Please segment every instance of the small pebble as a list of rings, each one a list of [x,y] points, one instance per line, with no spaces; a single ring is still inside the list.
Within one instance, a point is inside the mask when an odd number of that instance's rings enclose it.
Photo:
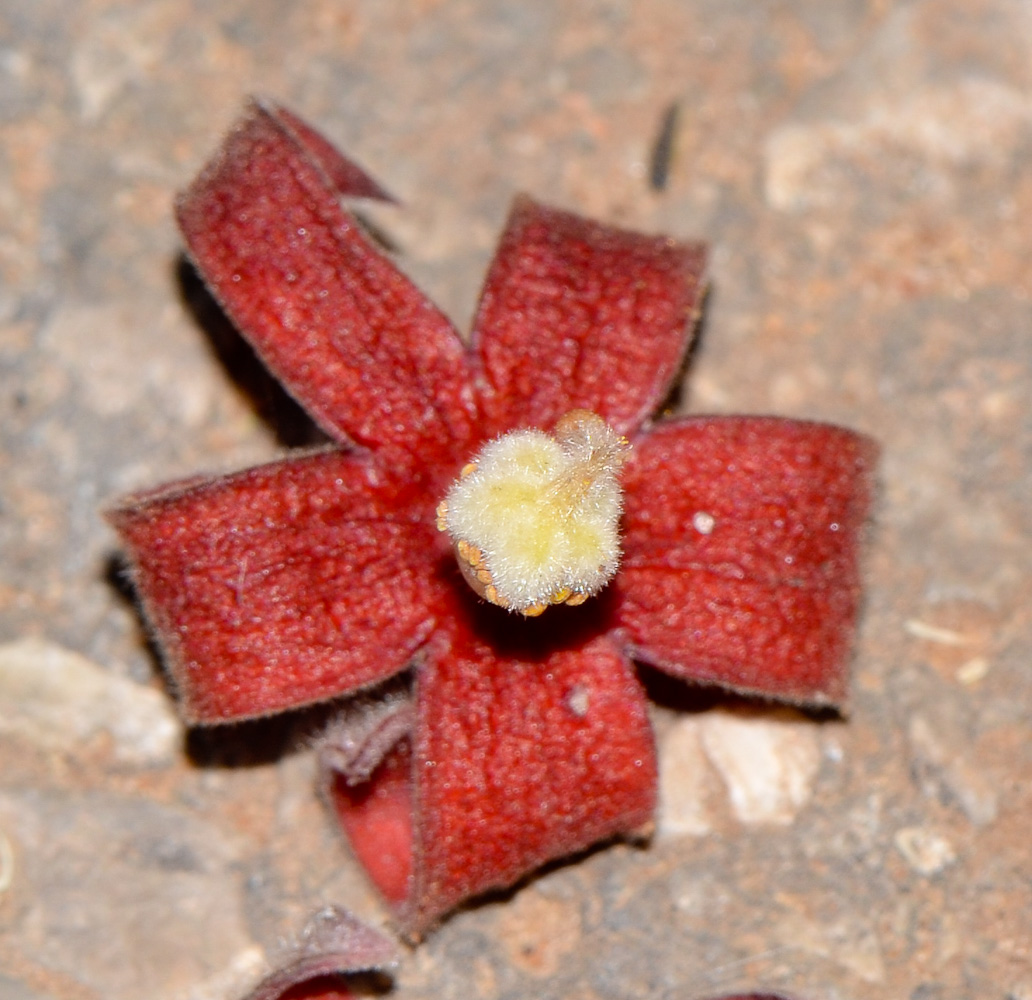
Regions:
[[[927,623],[917,619],[909,619],[904,622],[904,629],[912,637],[948,646],[959,646],[967,644],[970,640],[964,635],[953,630]]]
[[[817,727],[798,713],[788,710],[757,712],[753,711],[716,710],[706,714],[701,723],[702,748],[725,782],[733,810],[740,821],[747,824],[789,824],[810,799],[821,758]]]
[[[910,867],[920,875],[929,876],[936,874],[952,864],[956,859],[956,855],[951,845],[947,839],[924,827],[907,827],[898,830],[894,837],[895,845]]]
[[[964,686],[973,686],[985,678],[989,671],[990,665],[988,659],[984,657],[974,657],[963,664],[956,672],[956,680]]]

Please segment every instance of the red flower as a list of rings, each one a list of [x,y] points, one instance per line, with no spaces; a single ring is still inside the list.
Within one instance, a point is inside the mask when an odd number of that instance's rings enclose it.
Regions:
[[[683,679],[806,704],[837,704],[846,694],[845,668],[859,596],[857,552],[876,450],[871,440],[838,427],[763,417],[694,417],[647,423],[679,370],[703,290],[703,248],[618,230],[518,199],[485,286],[469,349],[444,317],[364,236],[339,196],[387,197],[312,129],[281,108],[257,102],[179,203],[179,220],[194,262],[227,312],[270,367],[338,445],[218,479],[194,479],[128,498],[110,515],[129,548],[139,592],[165,652],[187,721],[206,724],[262,715],[367,689],[411,667],[412,688],[338,728],[327,759],[332,800],[357,854],[411,936],[461,901],[609,836],[647,829],[655,803],[656,768],[652,736],[632,657]],[[483,603],[463,580],[434,511],[460,470],[482,443],[514,428],[550,427],[574,407],[595,411],[632,444],[624,484],[623,560],[615,580],[596,598],[530,620]]]

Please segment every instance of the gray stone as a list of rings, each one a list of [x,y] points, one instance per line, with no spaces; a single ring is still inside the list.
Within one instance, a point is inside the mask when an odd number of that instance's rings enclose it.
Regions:
[[[0,995],[6,1000],[55,1000],[51,994],[43,994],[31,988],[23,982],[9,977],[0,971]]]
[[[209,980],[220,989],[240,985],[259,970],[263,954],[245,934],[239,870],[241,846],[222,831],[185,812],[141,799],[106,793],[63,794],[52,791],[0,791],[0,829],[12,845],[13,869],[0,913],[0,932],[9,948],[48,971],[113,1000],[131,1000],[143,996],[164,1000],[194,995]]]
[[[74,753],[102,733],[110,737],[113,758],[120,763],[141,766],[168,764],[181,749],[182,728],[165,693],[120,677],[74,652],[42,639],[26,638],[0,646],[0,734],[16,734],[42,748]]]

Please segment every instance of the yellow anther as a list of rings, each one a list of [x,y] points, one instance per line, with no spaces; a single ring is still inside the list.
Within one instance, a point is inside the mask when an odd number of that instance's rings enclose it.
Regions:
[[[582,604],[587,600],[589,595],[583,592],[574,592],[566,599],[565,603],[569,606],[578,606]]]
[[[464,539],[459,539],[455,544],[455,551],[460,561],[466,564],[469,569],[483,573],[483,554],[481,550]],[[481,574],[481,582],[491,582],[489,574],[486,580]]]
[[[460,472],[460,478],[466,478],[476,470],[478,463],[476,462],[470,462],[465,465]]]
[[[543,603],[539,603],[530,606],[522,610],[522,614],[527,617],[535,617],[541,615],[546,609],[547,605]]]
[[[448,509],[446,500],[442,500],[437,507],[436,512],[436,526],[439,531],[447,531],[447,513]]]
[[[558,604],[567,602],[573,593],[573,591],[568,587],[564,587],[551,594],[548,600],[548,604]]]

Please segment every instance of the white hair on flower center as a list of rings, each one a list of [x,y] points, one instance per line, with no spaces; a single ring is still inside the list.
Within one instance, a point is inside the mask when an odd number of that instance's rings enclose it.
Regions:
[[[629,449],[628,443],[591,410],[573,410],[558,421],[553,436],[539,430],[515,430],[489,443],[465,468],[438,509],[438,527],[451,535],[460,569],[474,590],[491,602],[526,615],[538,615],[551,603],[579,604],[597,592],[612,578],[619,564],[622,497],[619,472]]]

